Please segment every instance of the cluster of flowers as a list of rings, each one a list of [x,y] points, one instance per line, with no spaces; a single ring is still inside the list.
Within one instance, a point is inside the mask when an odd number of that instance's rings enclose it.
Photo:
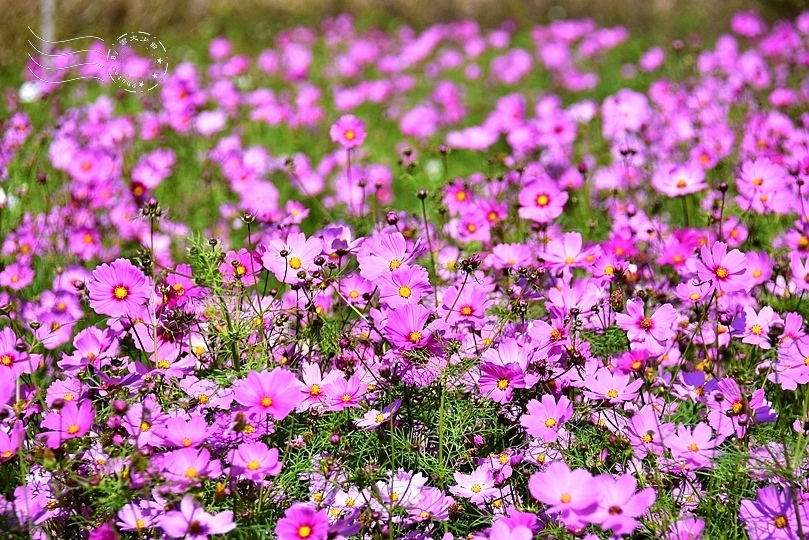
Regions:
[[[355,29],[348,16],[326,21],[321,33],[300,28],[285,32],[253,62],[219,38],[210,44],[211,66],[178,65],[161,87],[161,99],[130,115],[119,115],[110,96],[63,111],[31,138],[34,103],[16,104],[0,140],[3,210],[21,218],[3,238],[0,280],[0,528],[35,538],[202,538],[258,526],[284,540],[330,540],[351,537],[529,539],[541,533],[593,539],[643,533],[669,539],[699,538],[724,511],[754,539],[801,538],[809,528],[808,388],[809,345],[801,299],[809,284],[809,135],[809,76],[809,13],[769,28],[754,13],[739,13],[713,48],[693,52],[693,70],[683,82],[659,77],[645,91],[622,89],[599,103],[517,89],[542,64],[556,84],[572,93],[597,87],[600,57],[628,37],[624,29],[597,29],[591,21],[564,21],[531,31],[537,54],[511,47],[513,27],[485,33],[469,21],[391,35]],[[176,260],[191,230],[174,207],[162,210],[184,167],[199,159],[209,183],[229,192],[210,228],[219,240],[187,250],[188,260]],[[372,163],[376,135],[389,127],[349,114],[365,104],[379,106],[398,126],[402,177],[444,182],[436,193],[397,194],[393,163]],[[302,151],[273,155],[241,128],[256,124],[320,132],[333,144],[323,157]],[[456,76],[501,92],[487,114],[475,119]],[[489,169],[449,178],[467,151],[490,152]],[[24,163],[45,140],[49,173],[22,180]],[[41,213],[22,211],[20,199],[54,184]],[[637,62],[644,74],[664,69],[665,51],[654,47]],[[320,43],[334,60],[319,80],[309,69]],[[319,230],[306,227],[313,212],[333,219]],[[251,77],[271,79],[285,90],[256,87]],[[379,211],[402,200],[417,211]],[[203,148],[193,156],[180,152],[191,143]],[[57,84],[37,93],[47,100]]]

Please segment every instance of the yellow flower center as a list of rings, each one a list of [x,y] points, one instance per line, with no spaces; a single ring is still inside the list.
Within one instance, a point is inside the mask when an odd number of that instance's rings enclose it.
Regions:
[[[677,180],[676,187],[681,189],[686,187],[687,186],[687,182],[683,179]]]
[[[117,286],[114,290],[114,297],[119,300],[123,300],[126,299],[129,293],[127,288],[123,286]]]
[[[156,363],[158,368],[164,370],[169,368],[171,363],[167,360],[163,359],[161,360],[160,360]]]
[[[341,398],[341,400],[345,403],[347,403],[351,401],[352,400],[352,396],[348,394],[343,394]]]
[[[74,435],[79,432],[79,426],[75,424],[70,424],[67,429],[67,433],[71,435]]]
[[[456,200],[460,202],[464,202],[467,198],[467,194],[465,191],[461,190],[456,193]]]
[[[557,423],[556,419],[552,418],[548,418],[545,422],[545,426],[549,428],[553,428]]]
[[[475,484],[470,488],[473,493],[479,493],[482,491],[482,487],[478,484]]]
[[[247,469],[253,471],[257,470],[260,466],[260,463],[256,460],[250,460],[247,465]]]
[[[550,200],[547,194],[541,194],[537,197],[536,202],[537,206],[543,207],[549,204]]]
[[[302,262],[300,258],[296,257],[292,257],[289,261],[289,265],[292,269],[297,270],[301,268],[302,264]]]
[[[499,379],[497,385],[497,386],[499,390],[503,391],[507,389],[509,385],[509,381],[506,379]]]
[[[377,413],[375,417],[375,422],[378,423],[382,423],[385,419],[384,415],[380,413]]]
[[[272,398],[268,396],[266,396],[261,399],[260,404],[263,407],[268,407],[272,406],[273,402]]]
[[[356,133],[352,130],[346,130],[344,134],[346,139],[350,141],[354,140],[356,137]]]
[[[198,403],[203,404],[207,404],[209,401],[209,396],[205,394],[199,394],[201,395],[197,396]]]
[[[351,299],[355,299],[359,297],[359,295],[358,291],[354,290],[352,290],[351,292],[350,290],[349,296]]]
[[[619,394],[617,390],[613,389],[610,389],[607,393],[607,395],[608,397],[613,399],[618,397]]]
[[[192,445],[192,441],[190,438],[186,437],[181,441],[183,447],[188,447]]]
[[[744,404],[739,401],[737,401],[733,403],[732,407],[733,413],[737,414],[741,413],[744,408]]]
[[[460,311],[460,313],[464,316],[471,316],[473,312],[473,308],[470,306],[463,306]]]
[[[306,538],[310,536],[311,534],[311,529],[309,526],[303,525],[298,530],[298,534],[300,538]]]
[[[185,472],[185,476],[190,479],[194,478],[198,476],[198,472],[196,468],[192,467],[189,467]]]
[[[788,523],[787,518],[783,515],[779,515],[774,518],[774,523],[777,529],[783,529],[787,527]]]
[[[412,293],[411,289],[408,286],[404,285],[399,288],[398,292],[399,296],[406,299],[410,297]]]
[[[566,504],[570,502],[571,500],[571,496],[568,494],[566,493],[561,495],[560,500],[561,503]]]
[[[755,278],[759,278],[762,274],[762,271],[759,269],[757,269],[752,272],[752,276]]]
[[[236,267],[235,271],[236,275],[240,277],[245,275],[247,270],[245,266],[240,264]]]
[[[697,444],[696,443],[692,443],[688,446],[688,450],[692,452],[697,452],[699,449]]]
[[[651,443],[653,439],[652,435],[648,433],[646,433],[642,435],[641,440],[645,443]]]
[[[314,397],[319,396],[322,392],[321,388],[318,384],[314,384],[310,387],[309,392],[310,396]]]
[[[723,267],[718,267],[715,271],[715,275],[720,279],[725,279],[728,277],[729,273],[727,269]]]
[[[0,359],[0,364],[4,365],[5,366],[10,366],[13,362],[13,358],[9,355],[3,355]]]
[[[420,341],[422,338],[422,333],[418,331],[414,331],[409,334],[409,339],[412,343],[416,343]]]
[[[648,331],[652,328],[653,324],[652,320],[649,318],[644,318],[641,322],[640,324],[641,328],[647,331]]]
[[[389,270],[392,271],[400,267],[402,263],[399,259],[394,259],[390,262],[389,266]]]

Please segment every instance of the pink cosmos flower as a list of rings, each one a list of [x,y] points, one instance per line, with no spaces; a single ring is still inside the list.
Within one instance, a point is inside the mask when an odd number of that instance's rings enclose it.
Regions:
[[[357,254],[357,260],[360,266],[360,275],[371,282],[383,275],[388,275],[404,264],[412,264],[422,254],[426,251],[426,246],[418,242],[409,250],[407,242],[402,234],[397,232],[370,237],[362,242]]]
[[[495,487],[495,483],[491,469],[480,466],[469,475],[458,472],[453,473],[457,485],[449,487],[449,491],[454,495],[468,499],[474,504],[480,505],[489,500],[499,497],[499,490]]]
[[[692,516],[683,516],[681,519],[673,523],[669,528],[666,540],[697,540],[701,538],[706,524],[704,520],[699,519]]]
[[[162,438],[167,446],[184,448],[191,447],[197,447],[207,439],[209,430],[208,425],[204,417],[199,414],[194,414],[186,418],[181,416],[168,419],[164,424],[156,429],[156,433]]]
[[[284,242],[278,239],[271,241],[266,251],[261,258],[264,267],[275,275],[278,280],[285,283],[296,283],[300,280],[297,274],[302,271],[307,272],[315,269],[314,262],[315,258],[323,252],[323,243],[319,238],[313,237],[307,239],[304,233],[291,233]]]
[[[746,256],[736,249],[729,252],[725,243],[716,241],[710,250],[704,245],[700,251],[701,257],[696,261],[697,273],[700,280],[711,283],[714,289],[723,292],[732,292],[749,289],[749,280],[747,276]]]
[[[542,223],[548,223],[561,215],[568,198],[568,194],[557,187],[554,181],[546,176],[531,183],[521,190],[519,197],[520,208],[519,217]]]
[[[329,528],[329,517],[326,509],[317,510],[309,505],[301,503],[296,503],[285,511],[284,517],[279,520],[274,531],[279,540],[326,540]]]
[[[520,423],[529,435],[540,438],[547,443],[557,442],[558,433],[563,424],[573,416],[573,407],[567,397],[561,396],[556,400],[553,395],[547,394],[542,397],[541,402],[535,399],[530,400],[526,406],[527,414],[520,416]]]
[[[246,378],[238,381],[234,389],[234,398],[249,411],[270,415],[274,419],[278,421],[282,420],[304,401],[304,386],[291,371],[281,368],[276,368],[269,372],[265,370],[261,372],[251,371]]]
[[[24,439],[25,431],[22,422],[18,420],[12,424],[8,432],[0,428],[0,464],[1,464],[13,458],[19,449],[21,444]],[[0,398],[0,406],[6,404]]]
[[[744,523],[751,540],[799,540],[797,518],[793,501],[794,495],[788,490],[782,490],[775,486],[771,485],[757,490],[756,500],[742,500],[740,506],[739,517]],[[805,503],[798,505],[802,524],[809,522],[809,510]]]
[[[671,451],[673,457],[684,461],[686,466],[692,469],[709,468],[713,465],[712,460],[720,453],[715,449],[723,441],[725,437],[713,438],[713,432],[710,426],[704,423],[698,423],[693,430],[684,425],[678,426],[675,434],[668,436],[663,442]]]
[[[337,120],[330,128],[330,136],[333,142],[337,143],[347,149],[355,148],[361,145],[366,137],[366,133],[364,123],[353,115],[344,115]]]
[[[168,452],[162,456],[163,476],[174,483],[178,489],[184,489],[205,479],[215,478],[221,474],[221,465],[219,460],[212,460],[210,453],[206,448],[199,449],[190,447]]]
[[[42,433],[40,437],[49,448],[57,448],[65,441],[84,436],[91,428],[95,417],[92,404],[89,400],[83,400],[79,406],[75,401],[67,401],[59,411],[50,411],[41,422],[41,427],[50,430]]]
[[[647,454],[662,455],[664,450],[663,441],[674,432],[674,425],[670,423],[663,423],[652,405],[645,405],[633,415],[628,424],[625,432],[633,448],[635,454],[638,459],[643,459]]]
[[[220,273],[222,273],[224,283],[240,283],[244,286],[247,287],[257,284],[259,273],[263,266],[259,257],[242,248],[238,252],[230,251],[226,254],[225,258],[219,268]]]
[[[5,268],[0,274],[0,286],[7,287],[13,290],[18,291],[23,289],[32,283],[35,275],[34,270],[27,265],[19,263],[12,263]]]
[[[228,510],[214,515],[205,512],[201,505],[195,502],[192,496],[186,495],[180,503],[180,509],[168,512],[157,519],[157,523],[167,536],[174,538],[183,538],[187,540],[207,540],[209,535],[227,533],[236,528],[236,524],[233,520],[233,512]]]
[[[589,518],[592,522],[600,524],[602,530],[611,530],[617,535],[624,535],[631,534],[639,525],[635,518],[644,515],[657,498],[654,488],[648,488],[636,493],[637,483],[634,477],[630,474],[623,474],[616,478],[605,474],[594,478],[599,487],[595,488],[598,493],[598,506],[596,510]]]
[[[321,406],[325,398],[322,388],[345,376],[341,370],[332,370],[325,374],[322,373],[320,365],[313,362],[303,362],[300,367],[300,371],[303,382],[303,388],[304,400],[298,408],[299,412],[317,406]]]
[[[455,285],[451,286],[444,292],[439,310],[440,317],[451,325],[462,323],[469,325],[476,329],[481,329],[485,321],[485,313],[491,302],[487,297],[487,291],[481,286],[474,283],[468,283],[462,288]]]
[[[652,185],[660,192],[670,197],[678,197],[701,191],[707,189],[708,185],[705,181],[705,173],[702,168],[692,164],[687,165],[666,165],[659,168],[652,177]]]
[[[584,384],[584,395],[590,399],[601,400],[608,400],[611,404],[615,404],[636,398],[643,383],[643,379],[636,379],[630,383],[631,375],[626,373],[613,373],[607,368],[600,368],[592,375],[585,377]]]
[[[265,443],[258,441],[250,443],[246,442],[242,443],[235,449],[231,451],[228,458],[231,463],[233,469],[233,473],[247,479],[256,482],[263,482],[266,476],[275,476],[280,473],[282,465],[278,458],[279,454],[277,449],[268,447]]]
[[[126,531],[144,532],[149,529],[155,526],[158,514],[164,510],[156,503],[148,501],[134,501],[127,504],[119,510],[117,515],[118,519],[117,525],[121,530]]]
[[[564,233],[560,238],[553,238],[548,244],[546,250],[541,256],[548,268],[554,272],[563,272],[569,276],[574,268],[580,268],[586,265],[589,250],[583,250],[582,235],[576,232]]]
[[[523,372],[518,363],[510,363],[504,366],[489,362],[484,362],[481,368],[481,372],[478,383],[479,383],[481,395],[485,396],[498,403],[507,403],[511,401],[514,388],[525,388],[526,385]]]
[[[324,402],[329,405],[328,410],[333,411],[337,411],[352,407],[360,407],[359,400],[367,391],[368,385],[363,382],[358,374],[354,374],[347,380],[341,377],[337,378],[331,383],[323,387],[325,397]]]
[[[548,505],[547,514],[559,514],[560,518],[567,524],[582,524],[584,516],[592,514],[597,509],[598,491],[591,474],[586,469],[576,469],[572,471],[564,462],[553,462],[548,465],[545,471],[536,473],[529,479],[528,488],[531,495],[540,502]]]
[[[389,306],[395,308],[408,304],[418,303],[428,294],[432,292],[427,271],[419,265],[404,265],[395,269],[389,274],[383,274],[378,281],[379,293],[380,300]]]
[[[774,311],[772,307],[768,306],[763,307],[757,314],[751,306],[744,306],[744,318],[736,322],[743,322],[743,328],[741,328],[739,333],[742,337],[742,342],[747,344],[756,345],[765,350],[770,349],[769,330],[773,324],[780,324],[784,322]]]
[[[432,311],[419,304],[409,304],[388,312],[388,320],[384,328],[383,333],[393,346],[406,350],[411,350],[426,347],[433,341],[432,331],[424,327]]]
[[[145,275],[128,260],[120,258],[110,264],[102,264],[93,271],[91,279],[87,285],[90,301],[90,307],[97,313],[114,317],[120,317],[124,316],[137,317],[151,296],[151,287]]]
[[[667,349],[668,342],[676,335],[675,324],[679,318],[677,311],[668,303],[661,306],[648,318],[644,313],[643,301],[639,299],[634,299],[627,302],[626,313],[616,314],[616,321],[619,327],[627,331],[627,336],[634,348],[641,347],[646,348],[651,354],[656,355],[664,353]]]
[[[17,350],[17,345],[20,341],[14,331],[10,327],[5,327],[0,332],[0,378],[10,381],[16,381],[18,375],[22,373],[29,373],[33,372],[36,366],[34,362],[29,360],[29,355],[25,352],[21,352]]]

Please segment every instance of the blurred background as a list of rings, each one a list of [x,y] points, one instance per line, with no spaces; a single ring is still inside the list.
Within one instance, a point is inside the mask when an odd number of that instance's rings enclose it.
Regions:
[[[484,26],[496,26],[508,18],[524,28],[556,19],[590,17],[602,25],[623,25],[636,34],[642,34],[661,43],[695,32],[707,40],[728,29],[730,15],[738,10],[755,9],[769,21],[791,16],[809,7],[807,0],[440,0],[72,0],[5,0],[0,3],[4,19],[0,33],[0,68],[21,66],[27,58],[28,25],[43,38],[42,10],[52,10],[54,39],[64,39],[91,34],[111,40],[125,32],[140,30],[159,36],[164,43],[173,47],[203,42],[217,35],[225,35],[244,50],[260,50],[271,45],[274,33],[280,28],[298,25],[315,26],[324,18],[344,13],[353,13],[361,26],[379,26],[388,29],[405,23],[418,29],[434,23],[462,18],[474,19]]]

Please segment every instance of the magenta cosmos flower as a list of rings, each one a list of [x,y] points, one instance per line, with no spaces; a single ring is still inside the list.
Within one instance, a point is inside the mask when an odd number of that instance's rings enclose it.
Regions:
[[[792,494],[786,490],[782,491],[774,486],[768,486],[757,491],[756,500],[741,500],[739,518],[744,522],[751,540],[799,540],[795,507]],[[809,513],[804,505],[799,505],[800,516],[804,529],[809,521]]]
[[[519,195],[519,201],[520,205],[519,216],[524,219],[529,219],[541,223],[548,223],[562,214],[564,206],[568,199],[568,194],[558,188],[553,180],[549,178],[544,178],[531,183],[522,190]]]
[[[261,259],[264,267],[275,275],[278,280],[285,283],[295,283],[299,282],[298,273],[302,271],[310,271],[314,269],[314,259],[323,252],[323,244],[321,240],[314,237],[307,239],[304,233],[294,233],[289,235],[285,241],[278,239],[272,240]]]
[[[278,421],[282,420],[304,401],[306,388],[304,384],[298,380],[292,372],[282,368],[277,368],[270,372],[266,371],[259,372],[251,371],[245,379],[238,381],[234,391],[234,398],[250,412],[268,414],[274,419]]]
[[[134,317],[140,314],[142,307],[150,298],[151,288],[145,275],[128,260],[121,258],[110,264],[102,264],[93,271],[90,281],[87,286],[89,293],[89,302],[91,307],[96,313],[113,317],[129,316]]]
[[[361,145],[366,137],[366,133],[364,123],[353,115],[344,115],[337,120],[330,128],[330,136],[333,141],[347,149],[355,148]]]
[[[527,414],[520,416],[520,423],[529,435],[540,438],[547,443],[556,442],[560,427],[573,416],[573,406],[567,397],[560,396],[558,402],[551,394],[547,394],[542,397],[541,402],[535,399],[530,400],[526,406]]]
[[[75,401],[66,401],[63,407],[58,411],[49,412],[42,421],[41,427],[51,431],[43,432],[40,436],[49,448],[58,448],[64,441],[81,437],[89,431],[94,420],[94,412],[90,400],[84,400],[79,407]]]
[[[431,313],[428,309],[419,304],[409,304],[388,312],[388,320],[384,329],[385,336],[393,346],[406,350],[412,350],[428,346],[432,340],[432,332],[424,327]]]
[[[287,509],[284,518],[280,519],[277,524],[275,529],[275,533],[279,540],[325,540],[328,534],[329,518],[326,509],[316,510],[310,506],[304,504],[298,503]]]
[[[657,498],[654,488],[647,488],[636,494],[637,482],[631,474],[624,474],[616,478],[606,474],[595,478],[599,495],[597,509],[589,519],[595,523],[599,523],[603,530],[611,530],[617,535],[624,535],[631,534],[639,525],[635,518],[644,515]]]
[[[581,517],[591,514],[596,510],[598,494],[592,475],[586,469],[576,469],[572,471],[564,462],[553,462],[547,466],[545,471],[534,474],[529,480],[528,486],[530,494],[539,501],[549,506],[546,513],[553,514],[559,514],[564,521],[575,521],[567,519],[569,514]]]
[[[737,249],[728,252],[728,245],[722,242],[716,241],[710,250],[705,245],[700,250],[701,257],[697,261],[697,274],[700,280],[711,282],[714,289],[723,292],[730,292],[746,290],[750,281],[747,275],[746,257]]]
[[[627,331],[627,336],[634,348],[646,348],[651,354],[656,355],[664,353],[667,348],[667,342],[676,335],[675,324],[679,317],[677,311],[668,303],[661,306],[649,317],[645,315],[643,302],[638,299],[627,302],[626,313],[616,314],[616,322],[620,328]]]
[[[180,510],[168,512],[158,518],[158,523],[161,529],[171,538],[183,538],[187,540],[206,540],[211,534],[224,534],[235,529],[236,525],[233,519],[233,513],[228,510],[215,515],[207,513],[190,495],[186,495],[181,502]]]
[[[241,444],[235,449],[231,451],[229,458],[233,469],[233,473],[247,479],[256,482],[263,482],[266,476],[275,476],[280,473],[282,465],[278,458],[279,454],[277,449],[268,447],[265,443],[259,441],[250,443],[245,442]]]

